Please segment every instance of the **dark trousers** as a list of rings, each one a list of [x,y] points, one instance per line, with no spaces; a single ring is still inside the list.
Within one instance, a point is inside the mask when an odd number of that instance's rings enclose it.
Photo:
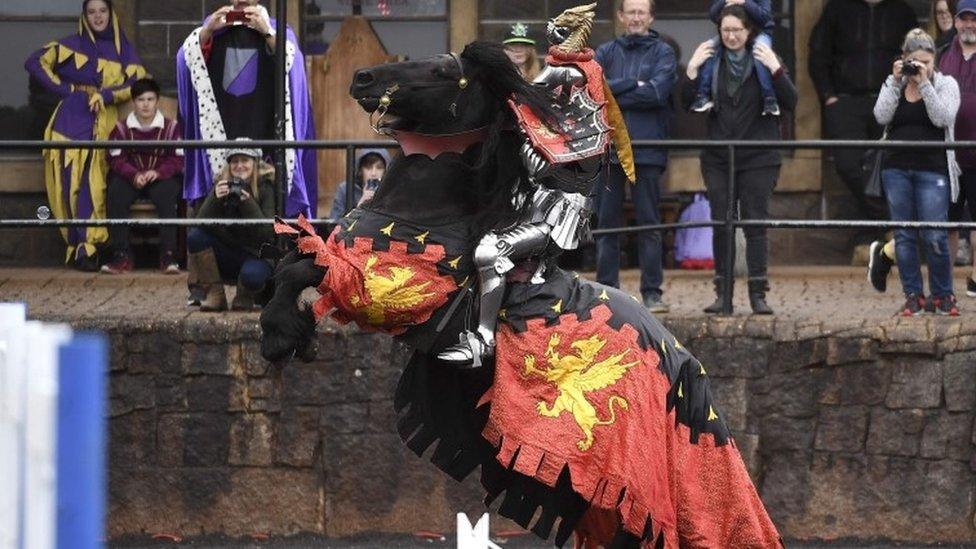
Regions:
[[[740,219],[766,220],[769,215],[769,203],[779,175],[779,166],[736,170],[736,199]],[[703,165],[703,176],[711,209],[712,221],[724,221],[728,197],[728,167]],[[767,278],[768,254],[767,229],[758,227],[746,227],[744,231],[746,239],[746,258],[749,279],[763,279]],[[721,227],[715,227],[713,233],[713,249],[716,271],[719,276],[725,272],[726,248],[725,230]],[[731,256],[734,264],[735,251],[733,247]]]
[[[228,245],[203,228],[191,228],[187,235],[187,248],[190,253],[202,252],[208,249],[213,249],[217,262],[221,278],[226,281],[238,282],[249,290],[256,292],[262,290],[266,282],[272,274],[272,268],[270,264],[241,248]]]
[[[636,165],[637,181],[630,187],[637,223],[642,226],[661,223],[659,208],[660,194],[659,182],[664,168],[648,165]],[[643,297],[662,294],[661,286],[663,282],[662,253],[662,235],[660,231],[644,231],[637,234],[638,242],[638,258],[641,271],[640,291]],[[608,178],[598,188],[598,229],[621,227],[625,187],[629,184],[623,171],[619,164],[610,164]],[[596,236],[597,258],[597,278],[599,283],[619,288],[620,246],[620,234]]]
[[[876,96],[870,95],[864,96],[842,95],[835,104],[824,107],[824,134],[826,138],[838,140],[876,140],[880,138],[883,130],[876,121],[873,114]],[[862,218],[872,220],[886,219],[887,215],[884,199],[865,196],[865,189],[870,173],[864,164],[865,151],[858,149],[836,149],[832,151],[837,172],[851,193],[855,200]]]
[[[121,219],[129,217],[132,204],[139,198],[149,198],[154,205],[159,218],[177,218],[178,204],[182,190],[182,178],[176,177],[152,182],[138,190],[133,184],[115,173],[111,173],[108,180],[106,202],[107,214],[109,219]],[[110,246],[114,253],[128,253],[130,228],[125,226],[110,226],[109,230]],[[160,256],[168,252],[175,255],[177,248],[177,226],[160,227]]]

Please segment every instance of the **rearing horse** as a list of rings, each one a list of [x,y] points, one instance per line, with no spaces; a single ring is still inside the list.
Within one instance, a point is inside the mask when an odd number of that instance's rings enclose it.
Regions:
[[[574,531],[582,544],[621,547],[776,547],[782,545],[713,401],[705,368],[639,302],[622,293],[552,267],[541,284],[527,280],[533,269],[512,271],[498,330],[495,362],[476,370],[459,370],[436,360],[437,352],[452,342],[477,314],[472,296],[472,248],[485,232],[515,220],[529,181],[518,156],[519,129],[506,103],[513,97],[549,120],[549,96],[523,81],[498,44],[475,41],[460,54],[378,66],[357,72],[349,92],[375,120],[374,126],[395,136],[405,151],[391,165],[372,200],[349,213],[325,240],[306,224],[276,227],[294,238],[295,248],[279,264],[274,275],[275,295],[261,314],[263,356],[272,361],[313,354],[314,322],[325,316],[400,338],[414,349],[397,388],[398,432],[418,456],[435,444],[431,462],[458,480],[480,467],[487,502],[501,496],[498,512],[540,535],[562,545]],[[322,296],[311,309],[298,307],[299,293],[316,286]]]

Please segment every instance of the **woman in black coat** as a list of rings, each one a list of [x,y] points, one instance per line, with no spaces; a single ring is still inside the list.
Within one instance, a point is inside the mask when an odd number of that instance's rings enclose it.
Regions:
[[[763,115],[763,95],[755,70],[756,62],[765,65],[773,75],[773,84],[778,102],[783,110],[794,111],[797,100],[797,91],[780,60],[772,49],[761,44],[755,44],[750,55],[748,48],[759,30],[740,5],[731,5],[722,10],[719,22],[719,32],[724,48],[720,62],[714,64],[713,89],[714,108],[707,116],[708,137],[712,140],[781,140],[779,117]],[[781,156],[779,151],[768,149],[739,149],[735,157],[736,199],[741,219],[764,219],[768,217],[769,202],[779,175]],[[769,287],[767,275],[768,253],[766,228],[750,227],[745,229],[750,304],[755,314],[773,314],[765,299]],[[701,155],[702,173],[711,207],[713,221],[722,221],[727,210],[729,159],[726,149],[704,150]],[[724,292],[733,292],[734,280],[724,280],[725,254],[725,231],[717,227],[713,234],[713,246],[716,270],[715,285],[717,300],[705,309],[705,313],[720,313]],[[716,51],[709,40],[699,46],[688,64],[687,73],[688,79],[682,92],[685,107],[691,107],[697,91],[700,68]]]

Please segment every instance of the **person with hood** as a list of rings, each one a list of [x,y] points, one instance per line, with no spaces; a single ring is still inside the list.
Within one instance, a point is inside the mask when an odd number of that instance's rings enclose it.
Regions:
[[[595,58],[603,69],[608,85],[622,112],[630,137],[635,140],[665,139],[669,138],[672,115],[671,92],[677,81],[676,57],[673,49],[650,27],[654,19],[654,0],[622,0],[618,7],[617,18],[627,28],[624,35],[597,48]],[[635,210],[638,225],[660,224],[660,180],[667,163],[667,152],[662,149],[634,149],[637,181],[629,188]],[[640,291],[645,305],[654,313],[669,312],[669,307],[663,300],[662,234],[657,231],[644,231],[638,234],[638,255],[641,272]],[[615,155],[611,155],[611,163],[606,180],[598,189],[598,229],[615,228],[621,225],[622,207],[626,190],[626,176]],[[600,283],[619,288],[620,235],[614,234],[597,236],[597,278]]]
[[[346,202],[348,185],[346,181],[342,181],[337,187],[329,217],[334,220],[341,218],[350,210],[357,206],[363,201],[371,198],[377,184],[382,179],[390,160],[389,153],[383,149],[359,149],[356,156],[356,178],[354,182],[352,205],[347,206]]]
[[[276,36],[276,24],[258,0],[232,0],[212,14],[186,38],[177,55],[177,82],[180,119],[185,140],[221,140],[245,137],[252,139],[274,139],[275,89],[275,51],[278,46],[286,47],[285,131],[287,141],[315,139],[314,126],[304,60],[293,31],[289,28],[283,40]],[[315,150],[286,149],[286,196],[284,212],[287,216],[303,215],[314,218],[317,201],[317,174]],[[206,196],[212,187],[214,176],[226,168],[226,156],[221,149],[186,151],[184,199],[197,200]]]
[[[135,81],[146,76],[146,71],[135,49],[120,28],[119,20],[110,0],[84,0],[77,33],[49,43],[28,58],[24,66],[35,82],[61,98],[44,133],[46,141],[73,141],[106,140],[119,119],[117,105],[127,102],[131,96],[130,88]],[[56,219],[106,219],[106,181],[108,166],[105,149],[44,150],[45,181],[51,211]],[[82,270],[93,271],[98,269],[97,251],[109,240],[107,227],[78,227],[61,228],[61,235],[67,243],[66,262]]]
[[[890,72],[891,62],[901,56],[902,41],[907,32],[918,26],[914,10],[903,0],[829,0],[812,32],[809,42],[809,71],[822,105],[824,138],[847,140],[875,140],[881,137],[882,129],[875,120],[873,110],[878,91]],[[861,218],[879,220],[887,218],[883,199],[869,197],[864,192],[870,176],[870,163],[864,163],[864,151],[856,149],[840,149],[832,151],[836,170],[854,198]],[[875,236],[874,229],[861,236]]]

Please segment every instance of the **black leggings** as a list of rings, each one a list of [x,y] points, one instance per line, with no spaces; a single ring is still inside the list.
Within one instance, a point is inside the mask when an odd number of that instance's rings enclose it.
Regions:
[[[148,197],[155,206],[159,218],[176,218],[182,189],[182,178],[178,176],[150,183],[141,189],[137,189],[131,182],[112,172],[108,182],[106,202],[108,218],[113,219],[129,218],[132,204],[140,197]],[[109,229],[110,246],[114,253],[128,252],[130,227],[112,225]],[[177,226],[160,227],[160,255],[170,252],[175,254],[177,246]]]
[[[779,175],[779,166],[737,170],[736,175],[736,195],[740,219],[763,220],[769,218],[769,203]],[[703,165],[702,172],[711,209],[711,217],[713,221],[724,221],[728,198],[727,188],[728,172],[727,167]],[[767,229],[760,227],[745,227],[744,231],[746,239],[746,258],[749,279],[767,278],[768,246]],[[719,276],[724,273],[726,244],[724,228],[716,227],[713,231],[713,250],[716,272]],[[733,248],[732,255],[734,263],[735,250]]]

